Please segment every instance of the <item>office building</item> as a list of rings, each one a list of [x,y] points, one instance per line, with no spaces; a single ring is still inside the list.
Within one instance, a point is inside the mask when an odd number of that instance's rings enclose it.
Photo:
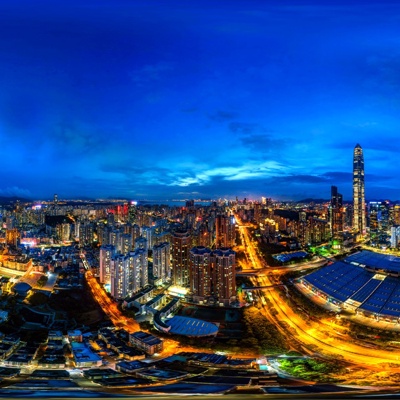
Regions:
[[[354,147],[353,166],[353,230],[363,235],[365,234],[366,228],[365,201],[365,193],[364,170],[364,160],[363,151],[360,145],[358,144]]]
[[[331,236],[334,237],[338,235],[339,233],[343,231],[343,209],[342,211],[343,202],[342,195],[338,192],[338,188],[335,186],[331,186],[331,200],[329,210],[329,215],[331,232]]]

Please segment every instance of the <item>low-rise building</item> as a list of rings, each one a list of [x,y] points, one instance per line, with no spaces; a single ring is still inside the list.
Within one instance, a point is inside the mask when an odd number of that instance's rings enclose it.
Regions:
[[[82,332],[79,330],[71,330],[67,332],[68,338],[71,342],[73,341],[78,342],[82,342],[83,338],[82,336]]]
[[[75,365],[79,368],[98,366],[102,365],[102,358],[93,352],[83,343],[75,342],[70,343],[72,352]]]
[[[3,362],[4,366],[18,367],[27,366],[31,365],[38,352],[39,347],[29,346],[22,346],[18,350],[5,360]]]
[[[154,290],[154,286],[149,286],[133,296],[125,299],[123,303],[123,307],[125,308],[129,308],[133,306],[140,308],[141,304],[145,304],[149,299],[153,297]]]
[[[146,369],[150,366],[148,365],[150,364],[139,361],[133,361],[129,362],[127,361],[123,361],[116,364],[116,370],[122,373],[129,374],[133,374],[140,370],[145,369]]]
[[[142,331],[141,331],[130,334],[130,343],[134,346],[145,352],[150,355],[152,355],[156,353],[160,353],[163,349],[163,340],[157,337]]]
[[[12,344],[0,342],[0,359],[2,360],[8,357],[12,354],[16,347]]]

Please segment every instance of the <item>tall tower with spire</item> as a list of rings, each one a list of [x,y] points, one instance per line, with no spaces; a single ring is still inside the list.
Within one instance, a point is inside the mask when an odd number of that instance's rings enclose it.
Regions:
[[[354,147],[353,166],[353,229],[361,234],[365,234],[366,227],[365,204],[365,194],[364,171],[364,159],[362,147],[358,144]]]

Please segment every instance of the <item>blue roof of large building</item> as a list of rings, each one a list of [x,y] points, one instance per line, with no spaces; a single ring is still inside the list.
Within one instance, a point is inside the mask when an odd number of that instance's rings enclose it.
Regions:
[[[352,296],[359,290],[361,286],[368,282],[374,274],[359,267],[355,267],[351,265],[341,262],[337,262],[313,273],[309,275],[305,278],[308,282],[330,296],[338,300],[343,302]]]
[[[362,251],[357,253],[356,253],[349,256],[344,260],[348,263],[352,263],[356,265],[364,266],[369,268],[376,269],[389,272],[400,272],[400,257],[396,257],[396,256],[377,253],[370,251]]]
[[[352,255],[348,257],[343,261],[332,264],[310,274],[304,278],[304,280],[331,298],[343,303],[348,300],[355,302],[358,309],[377,314],[393,317],[400,317],[400,278],[385,275],[384,272],[395,271],[396,266],[400,273],[400,258],[371,252],[364,251]],[[376,269],[383,273],[377,274],[368,269]]]
[[[13,290],[20,293],[27,292],[32,289],[32,286],[25,282],[19,282],[14,285]]]
[[[210,322],[203,321],[198,319],[180,316],[175,316],[171,319],[164,322],[169,326],[171,326],[170,333],[188,336],[209,336],[217,334],[218,330],[218,326]]]

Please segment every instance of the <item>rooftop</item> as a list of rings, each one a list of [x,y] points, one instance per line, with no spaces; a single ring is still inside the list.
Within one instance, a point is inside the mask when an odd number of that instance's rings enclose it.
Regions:
[[[218,326],[210,322],[203,321],[198,319],[180,316],[174,316],[172,319],[165,321],[168,326],[171,326],[170,333],[182,335],[187,336],[207,336],[216,335],[218,331]]]
[[[346,258],[343,262],[336,262],[310,274],[305,277],[304,281],[308,283],[334,300],[340,303],[345,303],[354,307],[360,310],[379,315],[398,318],[400,317],[400,278],[386,275],[387,272],[394,271],[393,267],[398,263],[399,258],[364,251]],[[400,263],[397,270],[400,272]],[[373,269],[380,271],[371,271]]]
[[[131,334],[130,336],[141,341],[141,342],[145,343],[149,345],[156,345],[161,343],[163,341],[157,337],[142,331],[141,331]]]
[[[101,360],[101,357],[94,353],[83,343],[76,342],[72,342],[71,345],[72,351],[75,359],[79,362],[91,361],[94,362]]]
[[[364,250],[364,251],[359,252],[351,255],[345,259],[345,262],[360,266],[374,269],[378,269],[389,272],[393,272],[400,273],[400,257],[398,257],[391,255],[382,254]]]

